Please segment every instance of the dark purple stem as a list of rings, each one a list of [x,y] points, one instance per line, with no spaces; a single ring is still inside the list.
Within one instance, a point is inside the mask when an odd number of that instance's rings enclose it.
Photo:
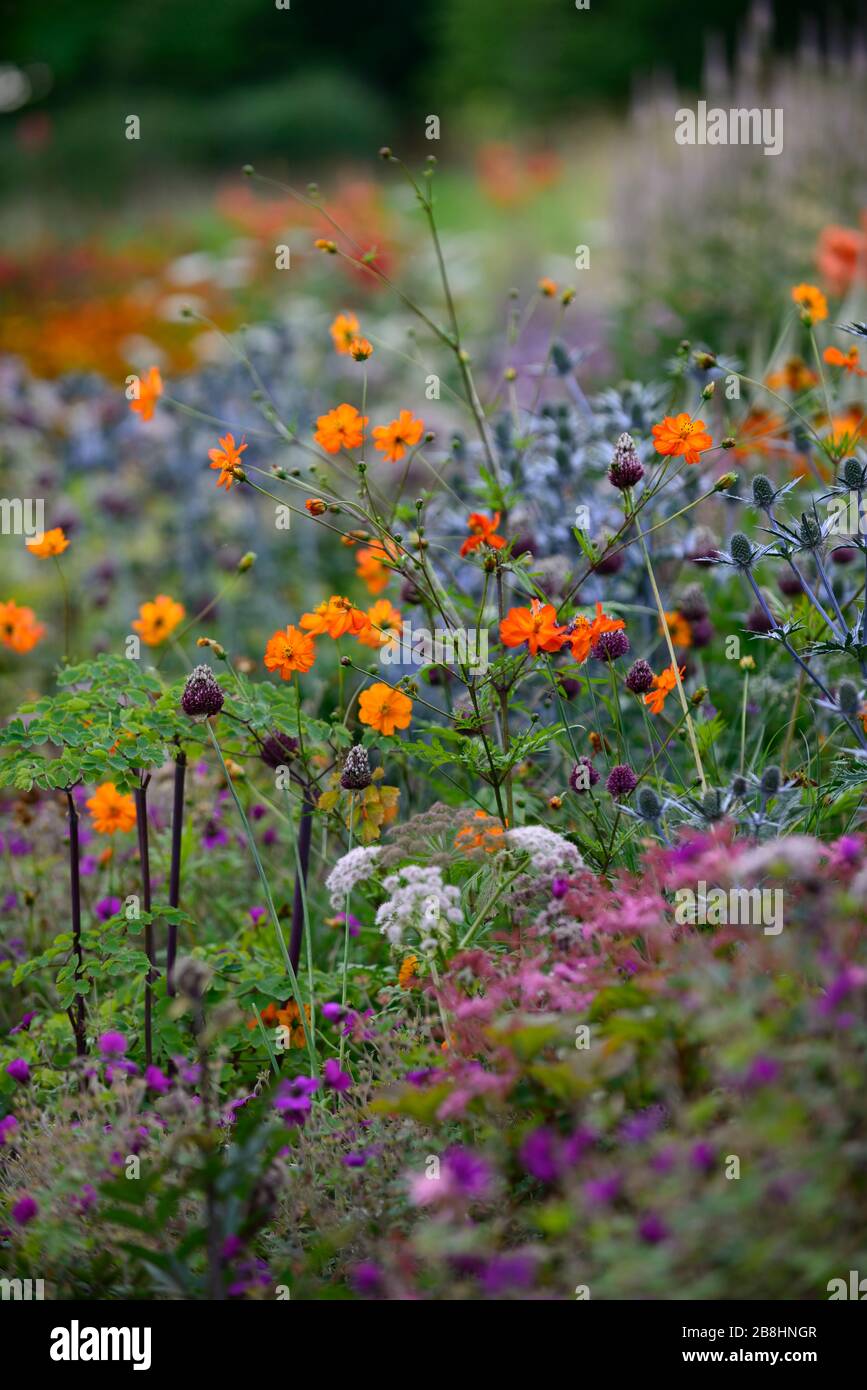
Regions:
[[[79,818],[72,791],[66,791],[69,819],[69,847],[70,883],[73,948],[76,958],[75,981],[81,980],[83,971],[83,951],[81,943],[81,903],[79,849]],[[68,1011],[75,1038],[77,1056],[87,1055],[86,1028],[86,1003],[83,995],[78,995]]]
[[[304,925],[304,894],[307,882],[311,843],[314,806],[305,787],[301,810],[298,837],[298,854],[301,870],[300,874],[296,871],[289,955],[293,971],[298,972]]]
[[[169,905],[174,908],[179,907],[180,892],[181,850],[183,822],[185,777],[187,762],[185,753],[180,751],[175,761],[174,778],[174,791],[169,898]],[[173,974],[177,951],[177,924],[172,922],[168,927],[166,964],[168,996],[173,996],[175,992]]]
[[[143,893],[143,907],[146,914],[151,915],[151,896],[147,809],[147,782],[134,790],[137,818],[138,841]],[[150,966],[145,983],[145,1053],[147,1065],[151,1065],[153,1058],[152,1018],[153,1010],[153,987],[155,956],[153,923],[149,920],[145,926],[145,949]]]

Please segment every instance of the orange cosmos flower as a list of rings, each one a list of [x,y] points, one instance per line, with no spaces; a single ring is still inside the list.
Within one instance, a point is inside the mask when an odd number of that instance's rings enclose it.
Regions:
[[[663,709],[666,697],[677,687],[677,675],[673,664],[659,675],[654,677],[652,690],[644,695],[644,702],[650,709],[653,714],[660,714]],[[681,667],[679,677],[683,678],[686,667]]]
[[[19,654],[28,653],[38,642],[45,633],[44,625],[37,622],[34,611],[28,607],[19,605],[12,600],[0,603],[0,643]]]
[[[314,439],[327,453],[336,454],[343,448],[350,449],[357,447],[362,444],[364,429],[370,417],[361,415],[355,407],[343,402],[338,407],[317,419],[317,428],[314,434]]]
[[[360,326],[358,318],[352,313],[348,311],[344,311],[336,316],[329,329],[336,352],[341,355],[349,354],[351,342],[359,335]]]
[[[368,626],[368,618],[364,613],[353,605],[349,599],[333,594],[327,601],[322,603],[312,612],[303,614],[299,621],[301,628],[313,636],[327,635],[335,640],[347,633],[356,636]]]
[[[689,621],[677,610],[664,613],[673,645],[678,647],[687,648],[692,645],[692,631]],[[662,633],[662,625],[660,624],[659,628]]]
[[[548,277],[542,277],[538,282],[538,288],[543,297],[553,297],[557,292],[557,285],[555,281]]]
[[[674,417],[666,416],[662,422],[652,427],[656,451],[662,455],[683,456],[688,465],[699,463],[700,453],[712,446],[712,438],[705,428],[704,421],[694,420],[684,411]]]
[[[386,588],[394,572],[388,561],[397,561],[399,553],[388,541],[384,545],[379,542],[374,542],[369,546],[360,548],[356,555],[357,568],[356,573],[358,578],[364,581],[371,595],[376,596]]]
[[[612,618],[603,612],[601,603],[597,601],[595,618],[591,621],[580,615],[569,624],[566,630],[566,639],[571,647],[573,658],[580,663],[585,662],[594,646],[603,633],[625,629],[625,620]]]
[[[359,720],[388,736],[393,735],[396,729],[406,729],[411,722],[412,700],[402,692],[394,689],[384,683],[377,683],[363,690],[359,700]]]
[[[500,822],[481,809],[474,811],[474,819],[486,823],[480,828],[471,824],[463,827],[458,833],[454,842],[454,848],[467,852],[477,848],[483,848],[486,853],[492,853],[502,846],[498,843],[504,835],[504,828]]]
[[[463,543],[459,553],[464,556],[485,544],[494,549],[499,549],[504,547],[506,543],[504,538],[496,534],[496,529],[499,524],[501,515],[498,510],[491,519],[480,513],[471,513],[467,523],[470,535]]]
[[[366,338],[358,337],[352,340],[349,349],[350,356],[356,361],[366,361],[372,356],[373,352],[372,344]]]
[[[32,540],[25,541],[27,548],[36,556],[40,558],[56,557],[63,553],[69,545],[69,541],[62,528],[58,527],[45,532],[40,541]]]
[[[841,367],[849,373],[862,377],[867,376],[867,372],[861,369],[859,365],[860,358],[859,349],[854,345],[845,353],[835,347],[827,347],[823,355],[825,361],[831,365]]]
[[[391,637],[400,635],[402,627],[402,618],[400,613],[388,599],[380,599],[367,610],[367,624],[358,634],[358,642],[367,647],[378,648],[384,645]]]
[[[185,616],[185,607],[166,594],[159,594],[154,601],[147,601],[140,606],[138,619],[133,620],[132,626],[141,636],[146,645],[155,646],[160,644],[169,637]]]
[[[309,498],[305,500],[305,507],[311,515],[315,517],[323,514],[327,509],[327,504],[323,499],[317,498]]]
[[[130,401],[130,410],[139,415],[142,421],[146,422],[151,420],[154,414],[157,401],[163,392],[163,385],[161,375],[157,367],[153,366],[149,370],[147,376],[140,381],[138,398]]]
[[[114,783],[108,782],[97,787],[92,797],[87,800],[86,805],[92,816],[94,828],[98,833],[112,834],[131,830],[136,825],[136,811],[134,799],[131,794],[122,794],[118,792]]]
[[[271,671],[279,671],[282,679],[289,680],[294,672],[308,672],[315,662],[315,643],[312,637],[290,624],[285,629],[275,632],[267,643],[264,658],[264,666]]]
[[[217,481],[217,486],[226,488],[227,492],[231,490],[233,483],[240,480],[235,477],[235,470],[241,468],[241,455],[248,447],[244,439],[236,446],[233,434],[229,433],[219,439],[220,449],[214,448],[208,451],[211,469],[220,471],[220,475]]]
[[[828,316],[828,307],[825,295],[815,286],[804,283],[793,287],[791,291],[791,297],[793,301],[801,310],[804,315],[814,322],[825,320]]]
[[[530,607],[512,607],[500,624],[500,637],[504,646],[511,648],[527,643],[531,654],[536,655],[539,650],[551,652],[560,650],[566,639],[565,630],[557,624],[556,611],[551,604],[542,604],[538,599],[532,599]]]
[[[829,284],[833,294],[844,295],[860,271],[863,278],[867,243],[867,239],[857,230],[831,224],[821,232],[817,253],[817,265],[823,280]]]
[[[397,418],[385,426],[375,427],[372,432],[376,449],[384,454],[392,462],[398,462],[404,455],[407,448],[415,445],[420,441],[424,428],[423,420],[414,418],[409,410],[402,410]]]
[[[795,392],[806,390],[817,382],[817,376],[800,357],[794,356],[787,359],[782,369],[768,376],[765,383],[773,390],[786,389]]]
[[[768,411],[758,409],[750,411],[738,429],[737,443],[733,452],[736,458],[748,458],[752,456],[761,456],[770,457],[788,452],[779,439],[786,434],[786,424],[783,418]]]

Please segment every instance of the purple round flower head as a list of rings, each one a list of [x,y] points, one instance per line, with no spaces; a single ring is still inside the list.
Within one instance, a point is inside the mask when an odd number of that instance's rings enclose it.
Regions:
[[[266,765],[274,770],[289,763],[296,755],[299,749],[299,743],[297,739],[275,730],[263,742],[261,749],[261,756]]]
[[[9,1036],[13,1036],[22,1031],[29,1031],[30,1025],[33,1020],[36,1016],[36,1011],[30,1011],[24,1014],[19,1023],[9,1030]],[[860,846],[860,841],[855,841],[855,846]],[[838,847],[844,842],[839,840],[837,843]]]
[[[766,633],[773,630],[773,623],[761,607],[757,605],[750,612],[747,617],[745,625],[748,630],[755,633]]]
[[[379,1267],[370,1262],[362,1262],[355,1266],[352,1276],[352,1282],[357,1292],[363,1296],[373,1296],[382,1289],[382,1273]]]
[[[14,1080],[22,1085],[28,1083],[30,1079],[30,1069],[26,1060],[22,1058],[16,1058],[7,1065],[6,1070],[7,1074]]]
[[[690,1161],[692,1165],[701,1171],[708,1172],[714,1168],[716,1160],[714,1151],[711,1145],[701,1140],[693,1146],[690,1155]]]
[[[127,1048],[127,1042],[125,1036],[119,1033],[110,1031],[103,1034],[98,1038],[99,1051],[104,1058],[113,1058],[125,1056]]]
[[[318,1078],[299,1076],[289,1081],[282,1082],[273,1102],[274,1109],[278,1111],[286,1123],[304,1123],[304,1119],[311,1109],[310,1095],[319,1087]]]
[[[530,1175],[543,1183],[553,1183],[559,1178],[560,1168],[557,1155],[557,1136],[551,1129],[540,1127],[528,1135],[524,1140],[519,1151],[519,1158],[523,1166]]]
[[[638,780],[632,769],[627,765],[616,765],[611,771],[605,784],[608,791],[615,799],[627,796],[634,790]]]
[[[535,1273],[535,1262],[530,1256],[518,1253],[495,1256],[489,1261],[483,1277],[483,1281],[486,1292],[493,1297],[502,1292],[512,1289],[528,1288],[532,1284]]]
[[[154,1065],[149,1065],[145,1071],[144,1078],[148,1089],[156,1092],[161,1095],[165,1095],[170,1089],[172,1084],[170,1078],[164,1074],[160,1068]]]
[[[368,1154],[367,1150],[358,1150],[360,1151],[345,1154],[342,1158],[343,1165],[349,1168],[360,1168],[366,1165]]]
[[[628,689],[636,694],[644,694],[650,691],[653,684],[654,674],[648,662],[639,658],[631,667],[624,681]]]
[[[569,777],[569,785],[573,792],[581,794],[589,790],[600,780],[600,775],[589,757],[582,755],[573,767]]]
[[[446,1176],[448,1185],[465,1197],[482,1199],[488,1195],[492,1178],[490,1164],[471,1150],[460,1146],[454,1146],[448,1150],[445,1156]]]
[[[187,679],[181,699],[182,710],[190,717],[210,717],[219,713],[223,706],[224,696],[210,667],[206,664],[199,664],[191,673]]]
[[[577,696],[582,690],[581,681],[558,674],[557,679],[557,684],[560,691],[564,697],[571,700]]]
[[[714,630],[710,618],[703,616],[689,621],[693,645],[697,648],[703,648],[709,645],[712,639]]]
[[[835,548],[831,553],[831,558],[834,563],[841,565],[847,565],[853,562],[856,558],[859,550],[855,547],[844,547]]]
[[[358,744],[352,747],[347,754],[340,779],[340,784],[345,790],[358,791],[364,790],[371,785],[372,780],[367,751],[362,745]]]
[[[644,469],[638,456],[633,439],[628,433],[622,433],[618,440],[608,474],[609,480],[614,487],[624,490],[634,486],[644,477]]]
[[[608,575],[617,573],[622,569],[625,562],[625,558],[622,551],[613,551],[611,554],[603,556],[592,566],[594,573],[601,575]]]
[[[621,629],[602,633],[592,648],[592,654],[595,659],[602,661],[613,661],[628,653],[630,646],[629,640],[625,631]]]
[[[804,591],[800,580],[795,574],[788,571],[783,571],[778,580],[778,586],[781,592],[788,597],[796,597]]]
[[[249,915],[255,927],[266,915],[266,909],[260,905],[255,905],[249,908]]]
[[[16,1223],[23,1226],[27,1224],[37,1216],[38,1212],[38,1206],[36,1202],[32,1197],[26,1195],[11,1207],[11,1214]]]
[[[104,922],[121,911],[122,904],[121,899],[115,896],[110,896],[100,899],[95,905],[95,912],[100,922]]]
[[[747,1087],[757,1087],[771,1083],[777,1079],[780,1069],[778,1063],[773,1059],[760,1055],[753,1059],[744,1079]]]
[[[4,1144],[12,1133],[17,1127],[18,1123],[16,1119],[12,1114],[4,1116],[0,1123],[0,1145]]]
[[[677,610],[691,624],[697,620],[708,616],[709,610],[707,600],[703,588],[698,584],[690,584],[683,592],[677,602]]]
[[[556,899],[560,899],[566,896],[570,887],[570,883],[567,877],[557,877],[552,881],[551,888],[552,896]]]
[[[657,1215],[650,1213],[641,1220],[638,1230],[641,1239],[648,1244],[657,1244],[667,1239],[669,1233],[667,1227]]]
[[[336,1058],[329,1058],[324,1062],[323,1075],[326,1086],[339,1093],[343,1093],[351,1087],[352,1083],[351,1077],[341,1069],[339,1062]]]
[[[346,1013],[345,1007],[335,1002],[326,1002],[322,1007],[321,1011],[324,1018],[329,1022],[340,1022]]]

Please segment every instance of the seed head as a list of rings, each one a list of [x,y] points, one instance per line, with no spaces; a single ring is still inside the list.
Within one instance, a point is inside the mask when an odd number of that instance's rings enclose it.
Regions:
[[[857,686],[850,680],[842,679],[838,688],[838,701],[841,711],[848,716],[856,716],[860,707],[860,703]]]
[[[735,564],[744,569],[749,569],[752,563],[753,547],[747,536],[742,533],[738,532],[732,536],[730,544],[730,552]]]
[[[767,511],[773,506],[776,493],[772,483],[765,475],[759,474],[754,477],[752,487],[754,505],[758,508]]]
[[[623,432],[618,440],[608,474],[609,481],[618,489],[625,490],[637,484],[644,477],[644,468],[638,456],[633,439],[628,433]]]
[[[191,673],[186,682],[181,698],[181,705],[185,713],[192,718],[213,716],[221,711],[224,701],[224,695],[209,665],[199,664]]]
[[[345,790],[358,791],[364,790],[371,785],[372,780],[367,750],[359,744],[353,746],[347,754],[340,779],[340,784]]]
[[[639,659],[631,667],[626,677],[625,683],[628,689],[636,694],[644,694],[651,690],[653,684],[654,674],[647,661]]]

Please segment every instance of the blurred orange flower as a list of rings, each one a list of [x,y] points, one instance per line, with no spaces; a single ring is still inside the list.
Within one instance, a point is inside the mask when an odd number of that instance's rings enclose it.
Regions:
[[[12,600],[0,603],[0,641],[7,647],[19,654],[28,653],[38,642],[45,633],[44,625],[37,622],[34,611],[28,607],[19,605]]]
[[[357,337],[352,340],[349,349],[349,355],[356,361],[366,361],[372,356],[373,352],[372,344],[365,337]]]
[[[673,456],[683,456],[687,464],[695,464],[699,462],[701,452],[712,447],[712,437],[706,430],[703,420],[694,420],[684,411],[674,417],[666,416],[661,423],[655,424],[652,428],[656,451],[662,455]]]
[[[369,417],[361,415],[355,407],[347,403],[343,403],[333,410],[317,418],[317,428],[314,434],[314,440],[328,453],[337,454],[341,448],[351,449],[359,446],[363,440],[364,427],[368,424]]]
[[[806,390],[817,382],[817,374],[810,369],[800,356],[792,356],[787,359],[782,369],[766,377],[766,384],[773,390],[786,389],[795,392]]]
[[[359,700],[359,720],[387,736],[393,735],[397,729],[406,729],[411,722],[412,700],[402,692],[396,690],[384,683],[377,683],[364,689]]]
[[[601,603],[597,601],[595,618],[591,621],[580,615],[568,624],[566,631],[566,640],[570,644],[573,657],[579,663],[586,661],[593,647],[601,636],[607,632],[626,629],[624,620],[611,618],[603,612]]]
[[[557,292],[557,285],[555,281],[548,277],[542,277],[538,282],[538,288],[543,297],[553,297]]]
[[[141,636],[146,645],[153,646],[158,645],[168,638],[185,616],[185,607],[166,594],[159,594],[154,601],[146,601],[140,606],[138,619],[133,620],[132,626]]]
[[[817,252],[817,263],[821,276],[835,295],[843,295],[848,291],[860,271],[862,278],[867,270],[867,237],[857,230],[835,225],[830,225],[821,231]]]
[[[815,286],[803,283],[792,288],[791,293],[792,300],[810,320],[816,322],[824,320],[828,317],[828,307],[825,295]]]
[[[560,650],[566,639],[565,630],[557,624],[556,611],[551,604],[542,604],[538,599],[532,599],[530,607],[512,607],[500,624],[500,637],[504,646],[511,648],[527,643],[531,654],[536,655],[539,650],[551,652]]]
[[[163,385],[161,375],[157,367],[152,366],[147,375],[140,381],[138,398],[130,401],[130,409],[140,416],[141,420],[145,422],[151,420],[154,414],[157,401],[163,392]]]
[[[276,631],[265,645],[264,666],[271,671],[279,671],[282,679],[289,680],[294,672],[308,672],[315,662],[315,643],[312,637],[301,631],[290,623],[285,630]]]
[[[494,549],[499,549],[505,546],[505,538],[496,534],[496,529],[500,521],[501,514],[498,510],[491,519],[480,513],[471,513],[467,523],[470,535],[463,543],[459,552],[463,557],[485,544]]]
[[[98,833],[112,834],[131,830],[136,825],[136,811],[134,799],[130,794],[122,794],[118,792],[114,783],[108,782],[97,787],[92,797],[87,800],[86,805],[92,816],[94,828]]]
[[[654,676],[652,689],[644,697],[644,702],[650,709],[653,714],[661,714],[666,698],[677,686],[677,674],[673,664],[658,675]],[[686,668],[682,667],[679,674],[682,680]]]
[[[413,987],[418,983],[419,969],[418,957],[414,955],[408,955],[401,963],[398,976],[398,984],[401,989],[407,990]]]
[[[348,311],[344,311],[336,316],[329,329],[336,352],[341,355],[345,355],[349,353],[351,343],[359,334],[360,326],[358,318],[352,313]]]
[[[391,637],[400,635],[402,627],[402,618],[400,613],[387,598],[377,600],[366,612],[367,624],[358,634],[358,642],[367,647],[378,648],[384,645]]]
[[[860,358],[859,349],[854,345],[845,353],[833,346],[826,348],[823,355],[826,362],[831,365],[841,367],[849,373],[862,377],[867,376],[867,372],[860,368]]]
[[[415,445],[420,441],[424,428],[423,420],[414,418],[409,410],[402,410],[397,419],[391,421],[388,425],[375,427],[372,432],[376,449],[384,454],[392,462],[397,462],[403,457],[407,448]]]
[[[692,645],[692,630],[688,619],[677,610],[664,613],[673,645],[677,647],[687,648]],[[658,630],[663,631],[661,622]]]
[[[397,561],[399,552],[390,542],[383,544],[377,541],[368,546],[360,548],[356,554],[357,569],[356,574],[367,586],[369,593],[374,596],[380,594],[387,586],[394,572],[388,561]]]
[[[27,548],[36,556],[40,558],[56,557],[63,553],[69,546],[69,541],[62,528],[58,527],[46,531],[40,541],[32,540],[25,541]]]
[[[211,469],[220,471],[220,475],[217,480],[217,486],[226,488],[227,492],[231,490],[233,483],[237,480],[235,476],[235,469],[241,467],[241,455],[248,447],[244,439],[236,446],[233,434],[228,432],[225,436],[219,438],[220,448],[213,448],[208,451]]]
[[[499,821],[481,809],[474,811],[474,820],[484,822],[483,826],[466,825],[458,832],[454,842],[454,848],[466,852],[476,848],[483,848],[486,853],[492,853],[501,847],[500,842],[504,834],[504,827]]]

